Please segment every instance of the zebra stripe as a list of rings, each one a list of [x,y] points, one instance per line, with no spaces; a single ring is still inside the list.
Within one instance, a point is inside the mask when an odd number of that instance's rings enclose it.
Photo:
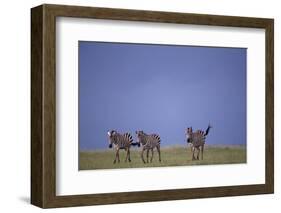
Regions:
[[[129,134],[131,133],[125,133],[124,136],[126,140],[129,140],[130,145],[133,141],[133,137]]]

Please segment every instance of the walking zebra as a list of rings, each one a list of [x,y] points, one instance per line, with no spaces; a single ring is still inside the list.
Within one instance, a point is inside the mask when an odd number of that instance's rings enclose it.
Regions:
[[[199,160],[200,151],[201,149],[201,160],[203,160],[203,156],[205,141],[206,137],[208,134],[210,130],[210,128],[212,128],[210,124],[209,124],[205,132],[201,130],[198,130],[195,132],[194,133],[192,127],[187,128],[186,131],[187,143],[190,143],[191,145],[192,156],[192,160],[194,160],[196,159]],[[197,157],[195,158],[195,150],[197,150]]]
[[[142,149],[141,156],[143,163],[146,163],[144,159],[143,154],[146,149],[147,153],[147,163],[149,162],[148,157],[149,159],[149,150],[151,150],[152,154],[150,160],[151,163],[153,159],[154,149],[156,147],[158,154],[159,158],[159,162],[161,162],[160,144],[161,140],[159,135],[157,134],[147,134],[142,131],[136,131],[136,133],[139,145],[141,144],[142,145]]]
[[[131,162],[130,153],[130,146],[133,145],[138,145],[137,143],[133,143],[133,139],[130,133],[121,134],[114,130],[110,130],[112,131],[108,131],[109,143],[109,148],[112,148],[113,144],[116,150],[115,157],[113,163],[116,163],[117,158],[118,159],[118,163],[120,162],[119,151],[120,149],[124,149],[126,152],[126,157],[125,161],[126,163],[128,159],[130,163]]]

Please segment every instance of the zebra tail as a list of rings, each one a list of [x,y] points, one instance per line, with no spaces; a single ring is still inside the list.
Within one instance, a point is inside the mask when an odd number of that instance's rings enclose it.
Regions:
[[[209,126],[208,126],[205,132],[204,136],[207,136],[209,132],[211,127]]]

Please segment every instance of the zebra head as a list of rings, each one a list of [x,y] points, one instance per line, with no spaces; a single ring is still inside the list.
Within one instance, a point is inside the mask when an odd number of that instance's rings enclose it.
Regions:
[[[139,147],[141,143],[142,143],[143,139],[143,138],[145,135],[145,133],[141,130],[142,131],[137,131],[135,132],[137,136],[137,141]]]
[[[112,130],[107,132],[109,140],[109,148],[112,148],[114,142],[114,138],[117,133],[115,130]]]
[[[186,130],[186,135],[190,135],[194,132],[193,131],[192,127],[188,127]]]
[[[188,127],[186,130],[186,133],[187,143],[191,143],[191,138],[193,131],[192,127]]]

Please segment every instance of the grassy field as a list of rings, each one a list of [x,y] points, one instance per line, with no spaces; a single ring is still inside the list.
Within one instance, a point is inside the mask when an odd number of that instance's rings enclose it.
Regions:
[[[246,163],[246,146],[206,146],[204,150],[204,160],[191,160],[192,154],[190,148],[184,147],[177,146],[173,147],[165,147],[161,148],[161,156],[162,160],[160,163],[158,160],[158,154],[155,149],[154,154],[153,162],[144,164],[141,159],[140,154],[140,149],[131,149],[131,162],[125,162],[125,151],[120,150],[120,163],[112,164],[115,157],[115,150],[111,149],[99,151],[95,151],[79,152],[79,170],[105,169],[124,168],[131,168],[152,167],[175,166],[199,165],[220,164],[225,164]],[[146,160],[146,156],[144,153],[144,157]]]

